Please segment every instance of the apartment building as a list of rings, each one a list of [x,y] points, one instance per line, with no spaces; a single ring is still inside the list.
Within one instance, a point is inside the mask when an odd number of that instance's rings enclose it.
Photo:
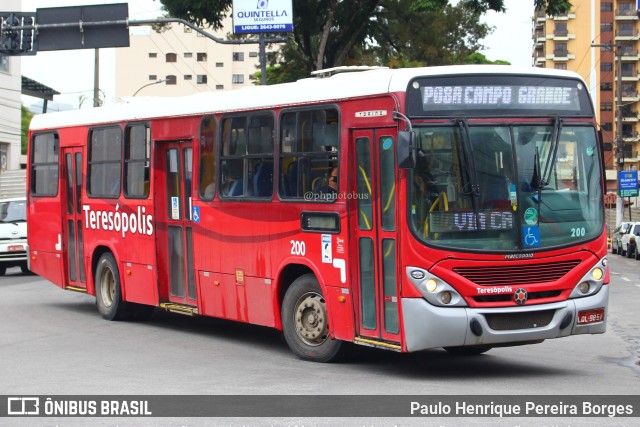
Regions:
[[[173,23],[167,30],[158,33],[149,27],[133,29],[130,39],[130,47],[116,49],[116,98],[139,96],[178,96],[207,91],[230,90],[253,84],[252,75],[259,70],[259,44],[219,44],[188,27]],[[232,28],[232,20],[228,18],[223,29],[212,34],[221,39],[228,39]]]
[[[20,169],[21,139],[21,63],[19,55],[10,57],[0,54],[0,171]],[[3,0],[3,7],[6,10],[21,10],[20,0]]]
[[[586,80],[592,95],[603,133],[608,186],[610,190],[615,190],[616,146],[622,151],[623,169],[638,169],[640,165],[640,143],[639,132],[640,100],[638,85],[640,78],[639,29],[638,8],[635,0],[572,0],[573,6],[568,14],[552,17],[539,12],[535,17],[533,28],[534,47],[533,62],[535,66],[576,71]],[[618,110],[622,115],[622,124],[619,130],[616,121]],[[621,91],[621,101],[618,106],[617,90]],[[618,65],[621,73],[618,79]]]

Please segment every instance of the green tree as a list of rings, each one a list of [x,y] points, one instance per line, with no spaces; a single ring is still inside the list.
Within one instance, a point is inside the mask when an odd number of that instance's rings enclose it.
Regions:
[[[22,105],[21,108],[21,154],[27,154],[28,137],[28,133],[30,122],[34,115],[26,106]]]
[[[509,61],[499,60],[491,61],[484,55],[478,52],[473,52],[465,59],[465,64],[482,64],[505,65],[510,65]]]
[[[450,53],[428,52],[433,46],[420,47],[422,52],[401,52],[401,45],[388,52],[383,52],[381,46],[392,48],[396,35],[390,31],[403,29],[405,34],[397,39],[404,44],[408,43],[411,30],[420,30],[424,38],[429,31],[434,32],[433,39],[443,35],[438,32],[443,24],[435,19],[410,25],[394,20],[394,11],[396,17],[405,14],[412,16],[427,16],[434,13],[453,13],[453,9],[448,0],[354,0],[347,1],[327,0],[293,0],[293,13],[294,31],[289,35],[290,41],[278,57],[280,61],[293,61],[297,63],[295,70],[288,70],[286,75],[292,75],[290,71],[304,70],[306,75],[313,70],[349,64],[362,54],[366,57],[399,64],[426,63],[433,65],[440,63],[462,63],[472,51],[478,40],[465,38],[467,28],[459,24],[460,40],[464,40],[465,46],[456,46],[453,37],[448,42],[451,46]],[[185,19],[200,25],[208,25],[216,29],[221,27],[223,19],[231,13],[232,0],[159,0],[171,16]],[[463,0],[468,19],[490,10],[505,12],[504,0]],[[566,0],[534,0],[533,4],[537,10],[544,10],[552,16],[568,11],[572,4]],[[406,8],[400,12],[400,3]]]

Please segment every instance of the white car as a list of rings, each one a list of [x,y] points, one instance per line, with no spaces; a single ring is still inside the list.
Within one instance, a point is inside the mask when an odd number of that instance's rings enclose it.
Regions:
[[[8,267],[19,266],[24,273],[28,272],[27,261],[27,234],[26,211],[26,198],[0,199],[0,276],[4,275]]]
[[[640,222],[632,222],[629,226],[626,231],[622,236],[621,241],[622,255],[626,255],[629,259],[630,258],[635,255],[635,260],[640,260],[640,255],[638,249],[638,245],[640,242]]]

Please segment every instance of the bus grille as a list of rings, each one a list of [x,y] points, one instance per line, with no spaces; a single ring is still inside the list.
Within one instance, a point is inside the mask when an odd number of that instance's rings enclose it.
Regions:
[[[535,311],[523,313],[507,313],[485,314],[485,318],[490,328],[499,331],[509,330],[528,329],[547,326],[551,321],[554,315],[555,310],[544,310],[542,311]]]
[[[513,300],[513,294],[509,294],[489,295],[474,296],[473,299],[477,302],[484,303],[508,302]],[[559,290],[553,290],[551,291],[529,292],[527,300],[530,301],[537,299],[552,298],[558,297],[563,292]]]
[[[533,283],[550,282],[555,281],[560,279],[575,267],[580,264],[580,260],[572,260],[545,264],[506,266],[476,267],[458,267],[453,269],[454,272],[478,285],[489,285],[493,286],[508,285],[524,285]]]

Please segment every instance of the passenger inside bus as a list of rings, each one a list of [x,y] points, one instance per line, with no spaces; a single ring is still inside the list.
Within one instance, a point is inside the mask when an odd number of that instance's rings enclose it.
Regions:
[[[318,193],[327,194],[337,194],[338,190],[338,166],[334,166],[329,169],[327,176],[327,179],[325,185],[321,186]]]

